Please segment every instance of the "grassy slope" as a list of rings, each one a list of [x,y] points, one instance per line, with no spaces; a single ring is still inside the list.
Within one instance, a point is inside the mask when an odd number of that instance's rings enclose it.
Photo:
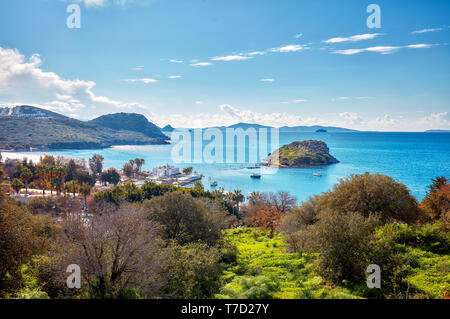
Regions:
[[[314,273],[313,266],[317,256],[305,253],[301,256],[297,253],[286,253],[287,245],[283,242],[282,237],[278,235],[271,239],[266,232],[250,228],[240,228],[225,231],[225,240],[238,248],[237,263],[225,270],[222,278],[225,284],[215,298],[241,298],[254,297],[251,286],[257,286],[268,291],[266,297],[287,299],[298,298],[360,298],[357,292],[344,288],[328,286],[321,277]],[[406,279],[412,288],[416,288],[431,298],[444,298],[444,290],[448,292],[450,285],[450,256],[446,254],[437,254],[417,248],[406,246],[404,251],[417,261],[417,266]]]
[[[358,298],[343,288],[335,288],[325,285],[323,279],[319,276],[315,275],[311,268],[315,259],[314,255],[304,253],[301,257],[298,253],[286,253],[287,246],[279,235],[269,239],[267,231],[265,232],[250,228],[226,230],[226,241],[236,246],[238,250],[237,264],[226,270],[223,275],[223,279],[226,283],[216,298],[245,298],[250,296],[245,283],[254,281],[254,285],[261,286],[273,284],[268,294],[273,298],[289,299],[304,298]]]

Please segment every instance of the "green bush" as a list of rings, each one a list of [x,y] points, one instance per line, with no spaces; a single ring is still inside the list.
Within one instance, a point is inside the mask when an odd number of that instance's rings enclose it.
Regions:
[[[237,278],[236,282],[222,288],[218,297],[222,298],[245,299],[272,299],[272,293],[279,290],[279,284],[276,279],[263,276],[259,276],[253,277],[249,276],[247,277],[241,277]]]
[[[377,232],[378,237],[383,239],[392,241],[396,243],[414,247],[440,254],[450,254],[450,233],[444,231],[438,223],[433,224],[416,225],[396,224],[387,224],[379,228]]]

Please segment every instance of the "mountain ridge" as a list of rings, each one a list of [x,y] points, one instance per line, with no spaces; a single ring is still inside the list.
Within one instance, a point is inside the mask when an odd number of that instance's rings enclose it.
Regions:
[[[85,149],[106,148],[115,145],[134,145],[167,144],[167,137],[156,126],[158,134],[150,136],[149,132],[139,132],[135,130],[116,129],[96,124],[90,121],[82,121],[36,107],[27,105],[5,108],[0,108],[0,141],[0,149],[9,150],[27,150],[31,148],[42,150],[53,149]]]

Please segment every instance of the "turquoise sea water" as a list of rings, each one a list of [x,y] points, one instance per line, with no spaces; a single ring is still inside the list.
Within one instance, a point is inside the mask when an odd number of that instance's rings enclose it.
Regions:
[[[317,139],[326,142],[331,152],[341,163],[319,168],[298,168],[280,169],[274,174],[263,174],[262,179],[253,179],[249,176],[256,171],[245,168],[247,164],[211,164],[193,163],[175,164],[180,167],[193,166],[197,172],[205,175],[203,182],[205,188],[209,188],[209,179],[218,181],[218,187],[222,187],[227,190],[240,189],[246,194],[251,191],[272,192],[281,190],[288,191],[302,201],[313,195],[329,190],[339,179],[354,173],[358,174],[366,172],[386,174],[405,184],[418,199],[422,199],[432,178],[439,176],[450,177],[450,133],[390,133],[366,132],[344,133],[280,133],[280,146],[297,140]],[[95,153],[101,154],[105,159],[104,166],[120,168],[130,159],[141,157],[145,159],[144,169],[150,170],[154,167],[167,163],[172,164],[172,145],[152,145],[150,146],[118,146],[106,149],[92,150],[70,150],[46,152],[45,154],[61,155],[66,157],[81,158],[87,159]],[[22,153],[15,153],[9,154],[5,152],[4,157],[26,156],[35,160],[45,152]],[[322,177],[312,176],[318,172],[322,173]]]

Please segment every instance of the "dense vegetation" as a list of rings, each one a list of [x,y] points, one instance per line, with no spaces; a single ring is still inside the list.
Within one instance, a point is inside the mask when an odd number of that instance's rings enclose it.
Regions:
[[[0,164],[0,178],[4,191],[0,189],[0,298],[450,298],[450,249],[448,181],[442,176],[434,180],[422,202],[418,203],[405,186],[386,176],[369,174],[353,175],[340,181],[331,191],[315,196],[298,205],[296,198],[285,192],[261,194],[254,192],[246,199],[239,190],[230,193],[205,191],[201,184],[186,188],[148,183],[139,188],[131,182],[121,181],[121,172],[103,169],[103,158],[96,154],[87,163],[48,156],[36,164],[26,161]],[[23,204],[5,194],[22,191],[26,185],[53,192],[55,196],[36,197]],[[369,289],[366,284],[367,266],[375,263],[381,267],[381,288]],[[67,267],[71,264],[79,265],[81,272],[81,288],[73,289],[66,287]],[[128,162],[134,176],[141,175],[141,158]],[[108,186],[104,191],[91,188],[97,180]]]

